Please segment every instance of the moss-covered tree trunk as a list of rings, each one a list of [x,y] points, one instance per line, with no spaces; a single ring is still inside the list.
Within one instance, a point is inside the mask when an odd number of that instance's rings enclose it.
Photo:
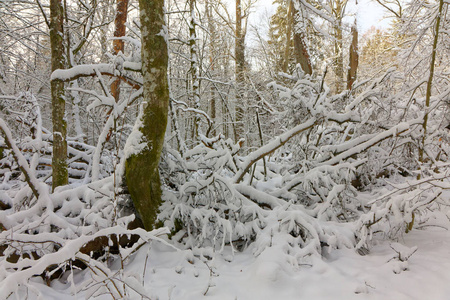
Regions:
[[[244,106],[243,87],[245,76],[244,77],[245,65],[245,32],[243,31],[242,24],[243,18],[242,11],[241,0],[236,0],[236,17],[235,40],[235,57],[236,67],[235,71],[236,81],[236,113],[235,122],[236,120],[235,129],[235,140],[237,141],[245,136],[244,121]]]
[[[164,0],[139,0],[141,31],[141,43],[142,70],[144,83],[143,88],[143,113],[140,121],[141,143],[148,144],[142,151],[129,157],[126,162],[125,173],[126,183],[135,207],[144,225],[145,229],[149,230],[153,229],[159,207],[161,203],[161,187],[158,167],[162,150],[167,122],[169,95],[167,75],[168,54],[164,26]]]
[[[56,187],[68,184],[67,155],[67,124],[65,118],[64,82],[52,79],[51,84],[52,112],[53,137],[52,177],[53,176],[52,185],[53,191]],[[51,63],[52,71],[59,69],[64,69],[65,64],[64,55],[64,39],[63,28],[64,12],[61,0],[50,0],[50,31],[51,53]]]

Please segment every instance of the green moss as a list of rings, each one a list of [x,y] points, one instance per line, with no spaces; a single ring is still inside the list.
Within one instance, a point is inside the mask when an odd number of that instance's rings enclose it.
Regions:
[[[155,229],[161,228],[164,227],[164,221],[160,220],[157,220],[154,227],[155,227]]]
[[[410,233],[408,232],[412,231],[414,224],[415,219],[415,215],[413,211],[412,216],[412,218],[411,223],[410,221],[407,225],[407,229],[406,227],[405,233]]]
[[[142,140],[147,142],[148,146],[138,154],[132,156],[127,159],[125,167],[125,173],[126,183],[135,207],[143,223],[146,230],[151,230],[155,227],[155,223],[159,207],[161,203],[161,185],[158,167],[166,130],[169,98],[167,75],[167,65],[168,59],[167,46],[163,36],[159,34],[164,24],[164,0],[158,0],[150,1],[143,0],[139,1],[141,16],[142,47],[141,54],[143,63],[142,70],[144,82],[143,87],[143,101],[147,103],[144,110],[142,120],[143,125],[140,129],[143,135]]]

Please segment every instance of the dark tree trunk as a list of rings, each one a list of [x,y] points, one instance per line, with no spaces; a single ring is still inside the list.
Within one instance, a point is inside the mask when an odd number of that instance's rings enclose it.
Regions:
[[[114,37],[117,38],[125,36],[126,28],[125,24],[127,20],[127,16],[128,4],[129,0],[117,0],[116,12],[115,21],[115,26]],[[116,78],[113,82],[111,86],[111,93],[117,103],[120,96],[120,79]],[[120,52],[124,53],[124,41],[121,39],[114,39],[113,42],[113,54],[117,56]]]
[[[215,27],[213,23],[212,14],[213,10],[209,1],[206,1],[206,11],[208,24],[208,28],[210,36],[210,47],[209,52],[210,50],[209,56],[210,66],[211,78],[214,79],[215,73],[215,48],[216,36]],[[210,134],[214,136],[216,132],[214,128],[216,121],[216,108],[215,93],[215,89],[214,84],[211,84],[210,91],[210,116],[213,124],[211,129]]]
[[[347,79],[347,88],[349,91],[352,87],[354,82],[355,82],[357,75],[357,70],[359,61],[358,46],[358,33],[356,21],[355,19],[355,24],[353,25],[351,30],[352,36],[352,42],[350,48],[349,66],[348,70]]]
[[[307,46],[304,40],[304,33],[299,31],[297,24],[297,18],[298,12],[294,5],[294,1],[292,0],[290,2],[290,7],[291,15],[293,26],[294,52],[296,63],[300,65],[303,71],[307,74],[312,75],[312,67],[308,51]]]
[[[52,177],[53,175],[52,186],[53,191],[56,187],[68,184],[67,155],[67,124],[65,118],[65,109],[64,82],[57,80],[51,80],[51,87],[52,109],[53,137]],[[64,52],[64,37],[63,28],[64,12],[61,0],[50,0],[50,32],[51,54],[51,67],[52,71],[59,69],[64,69],[65,65]]]

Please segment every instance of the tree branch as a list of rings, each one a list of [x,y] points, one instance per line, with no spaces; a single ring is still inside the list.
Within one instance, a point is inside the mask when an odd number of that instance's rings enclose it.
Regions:
[[[20,169],[24,175],[27,183],[31,189],[35,197],[39,199],[39,193],[37,189],[38,181],[34,176],[25,158],[22,154],[19,149],[16,145],[12,137],[12,133],[11,132],[6,124],[3,119],[0,119],[0,129],[4,135],[6,145],[12,150],[12,154],[14,158]]]
[[[295,136],[308,129],[316,125],[317,120],[314,118],[312,118],[307,121],[295,127],[274,139],[266,145],[251,153],[240,167],[240,169],[234,177],[233,180],[234,183],[238,183],[242,180],[244,176],[255,162],[276,150],[285,144],[291,139]]]

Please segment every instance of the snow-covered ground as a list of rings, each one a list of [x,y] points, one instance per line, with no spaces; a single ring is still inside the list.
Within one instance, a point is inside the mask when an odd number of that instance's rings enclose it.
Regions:
[[[345,300],[358,299],[420,299],[445,300],[450,299],[450,232],[442,229],[414,230],[404,235],[402,240],[397,243],[386,241],[378,241],[367,256],[361,256],[353,250],[343,249],[333,251],[323,259],[316,257],[305,260],[305,264],[294,269],[282,252],[274,247],[268,248],[259,256],[255,258],[249,249],[243,253],[236,253],[232,256],[217,254],[212,260],[200,259],[199,255],[194,256],[191,251],[177,251],[158,242],[142,247],[125,268],[123,277],[134,277],[140,281],[144,277],[146,295],[153,299],[189,300],[206,299],[216,300],[281,299],[285,300],[312,299],[341,299]],[[86,294],[70,295],[70,284],[53,283],[51,288],[36,281],[35,287],[42,292],[42,299],[85,299]],[[88,273],[84,272],[75,276],[74,281],[80,280],[82,276],[92,276]],[[141,299],[140,295],[130,294],[127,299]],[[404,262],[399,261],[399,254],[410,258]],[[103,295],[97,299],[111,299],[111,295]]]

